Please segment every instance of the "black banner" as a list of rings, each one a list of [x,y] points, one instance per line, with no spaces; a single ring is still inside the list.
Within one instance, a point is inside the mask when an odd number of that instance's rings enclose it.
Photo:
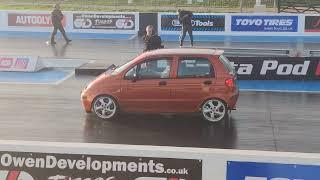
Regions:
[[[228,58],[236,70],[238,79],[241,80],[320,80],[320,58],[314,58],[292,57],[228,57]]]
[[[208,14],[200,15],[196,14],[198,15],[193,15],[192,20],[193,31],[225,31],[225,16],[223,15],[214,15]],[[171,14],[162,14],[161,17],[161,30],[164,31],[180,31],[181,29],[181,25],[178,19],[177,15]]]
[[[320,16],[306,16],[305,19],[305,32],[320,32]]]
[[[135,15],[133,14],[84,14],[86,13],[81,14],[77,13],[73,14],[73,28],[76,29],[100,29],[119,30],[135,30]]]
[[[133,157],[96,155],[68,154],[35,153],[19,152],[1,152],[0,179],[7,180],[16,180],[20,179],[27,180],[144,180],[148,179],[157,180],[169,179],[176,180],[202,180],[202,160],[175,159],[159,158]]]

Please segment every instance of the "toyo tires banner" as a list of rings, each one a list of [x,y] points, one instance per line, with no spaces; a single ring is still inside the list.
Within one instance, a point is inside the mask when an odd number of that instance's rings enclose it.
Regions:
[[[320,80],[320,58],[315,58],[317,57],[312,58],[292,57],[228,57],[228,58],[236,70],[237,74],[239,80]]]
[[[298,32],[298,16],[283,16],[267,15],[263,16],[249,15],[251,16],[246,15],[243,15],[239,16],[231,16],[231,31],[236,32],[236,31],[243,32]]]
[[[224,32],[225,30],[225,15],[207,14],[194,14],[192,18],[192,21],[193,31],[214,32]],[[160,14],[160,25],[161,31],[180,31],[181,29],[181,25],[178,19],[178,18],[177,14]]]
[[[7,180],[18,180],[19,178],[25,180],[168,180],[189,180],[193,179],[202,180],[202,160],[182,159],[176,159],[144,157],[94,155],[76,154],[60,154],[46,153],[24,152],[2,152],[0,154],[0,179]]]

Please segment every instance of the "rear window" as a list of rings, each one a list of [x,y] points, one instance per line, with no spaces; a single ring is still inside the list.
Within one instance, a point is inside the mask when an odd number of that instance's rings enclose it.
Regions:
[[[192,58],[188,57],[186,58],[181,58],[179,62],[178,75],[179,78],[204,78],[213,77],[214,73],[213,68],[211,64],[208,59],[200,58]]]
[[[228,58],[222,55],[219,57],[220,60],[224,65],[226,69],[227,69],[230,74],[235,75],[236,74],[235,71],[234,67],[232,65],[228,59]]]

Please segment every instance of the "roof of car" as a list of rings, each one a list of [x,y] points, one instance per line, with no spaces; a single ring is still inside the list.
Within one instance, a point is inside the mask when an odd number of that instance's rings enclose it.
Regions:
[[[181,48],[177,49],[159,49],[147,52],[148,55],[222,55],[224,51],[223,50],[213,49],[209,49],[191,48]]]

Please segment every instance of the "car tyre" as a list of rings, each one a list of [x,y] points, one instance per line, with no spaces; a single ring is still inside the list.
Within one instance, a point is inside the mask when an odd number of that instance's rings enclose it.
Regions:
[[[106,95],[102,95],[95,98],[95,99],[92,104],[92,110],[96,117],[101,120],[114,120],[117,116],[119,111],[119,107],[117,102],[113,97]]]
[[[203,119],[210,123],[223,123],[225,122],[228,116],[228,111],[227,106],[225,102],[219,99],[207,99],[202,105],[201,110],[201,114]]]

